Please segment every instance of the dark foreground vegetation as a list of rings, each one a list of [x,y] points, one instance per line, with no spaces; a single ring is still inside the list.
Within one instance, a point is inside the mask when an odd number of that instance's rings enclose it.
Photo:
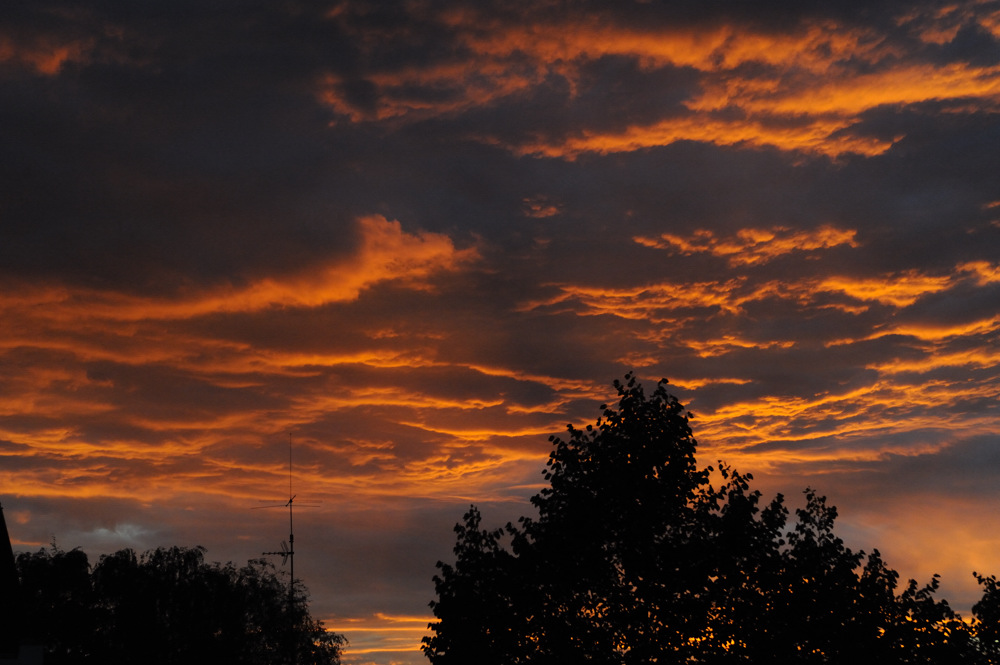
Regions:
[[[139,555],[128,549],[104,557],[91,569],[86,554],[79,550],[65,551],[55,547],[34,553],[22,553],[15,559],[21,583],[21,644],[44,644],[46,665],[94,663],[104,665],[192,665],[200,663],[264,665],[294,662],[303,665],[337,665],[344,637],[326,632],[321,622],[310,617],[304,589],[298,584],[290,596],[288,584],[277,575],[273,566],[265,561],[252,561],[239,569],[232,564],[205,563],[203,548],[162,548]]]
[[[556,438],[544,477],[551,485],[531,499],[538,515],[500,529],[482,529],[479,511],[473,506],[458,526],[455,564],[438,563],[432,635],[424,639],[423,651],[434,665],[597,664],[617,665],[655,663],[780,665],[785,663],[902,664],[1000,664],[1000,587],[995,577],[977,576],[984,592],[967,622],[936,596],[937,578],[922,586],[912,580],[904,585],[877,553],[852,552],[833,531],[837,511],[814,491],[806,490],[806,505],[791,516],[780,495],[768,503],[750,485],[752,478],[727,467],[698,469],[688,414],[661,382],[649,397],[630,375],[617,383],[620,403],[583,431],[570,426],[567,439]]]

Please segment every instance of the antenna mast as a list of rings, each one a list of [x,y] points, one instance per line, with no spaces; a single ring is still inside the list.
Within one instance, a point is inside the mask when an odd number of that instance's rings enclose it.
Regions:
[[[269,552],[263,552],[262,556],[282,556],[282,566],[288,561],[290,574],[288,596],[289,612],[293,609],[295,600],[294,595],[295,580],[294,569],[294,534],[293,511],[295,495],[292,490],[293,472],[292,447],[292,436],[289,432],[289,450],[288,454],[289,486],[288,500],[283,504],[275,504],[267,506],[260,506],[258,508],[287,507],[289,511],[289,537],[287,543],[283,541],[281,545],[281,551]],[[290,633],[289,641],[290,655],[290,662],[294,664],[296,660],[296,653],[294,641]],[[303,506],[313,506],[317,504],[299,504]]]
[[[289,537],[287,543],[283,541],[281,545],[281,551],[263,552],[262,556],[282,556],[282,564],[289,563],[290,578],[289,585],[289,600],[290,604],[294,602],[294,586],[295,582],[294,569],[294,529],[293,514],[295,495],[292,490],[293,474],[292,445],[292,436],[289,432],[288,466],[289,470],[289,487],[288,500],[282,504],[274,504],[266,506],[259,506],[259,508],[287,507],[289,512]],[[302,506],[315,506],[318,504],[298,504]]]
[[[293,508],[295,495],[292,492],[292,479],[293,475],[292,458],[292,440],[291,433],[289,433],[289,497],[286,503],[279,505],[261,507],[287,507],[289,510],[289,537],[287,543],[283,541],[281,544],[281,551],[267,552],[263,552],[262,555],[267,556],[282,556],[282,565],[288,562],[290,567],[289,596],[289,602],[292,603],[294,598],[294,541]]]

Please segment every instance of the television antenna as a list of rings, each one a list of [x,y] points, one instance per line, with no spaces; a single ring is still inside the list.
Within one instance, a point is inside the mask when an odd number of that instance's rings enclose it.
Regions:
[[[283,503],[275,503],[268,505],[253,508],[282,508],[287,507],[289,512],[289,536],[288,541],[281,541],[281,551],[263,552],[262,556],[280,556],[282,560],[281,565],[289,564],[289,598],[290,608],[294,601],[294,587],[295,583],[294,568],[294,532],[293,513],[295,505],[306,507],[318,507],[318,504],[295,503],[296,496],[292,490],[293,471],[292,458],[292,436],[289,432],[289,455],[288,459],[289,477],[289,499]]]

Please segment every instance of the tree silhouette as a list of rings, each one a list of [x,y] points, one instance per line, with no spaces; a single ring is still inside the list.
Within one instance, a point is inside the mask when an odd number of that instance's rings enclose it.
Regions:
[[[334,665],[339,663],[344,637],[324,631],[323,625],[309,615],[304,588],[297,586],[290,600],[287,586],[268,562],[256,559],[241,567],[204,562],[204,548],[161,548],[138,555],[129,548],[101,558],[91,572],[86,555],[77,549],[67,552],[54,548],[17,556],[29,632],[27,641],[46,645],[46,662],[57,665],[96,662],[109,665],[143,663],[168,665],[205,662],[262,665],[294,661],[303,665]]]
[[[36,553],[21,553],[16,560],[21,588],[23,644],[44,644],[47,648],[46,659],[53,664],[82,662],[90,652],[96,624],[93,608],[94,601],[87,555],[79,549],[64,551],[53,545],[51,550],[41,550]]]
[[[983,596],[972,608],[975,619],[974,624],[983,655],[983,663],[990,665],[1000,665],[1000,583],[995,576],[985,576],[977,573],[973,573],[983,589]]]
[[[996,663],[1000,588],[995,578],[979,578],[985,589],[976,629],[963,622],[937,594],[937,577],[921,588],[913,581],[898,593],[898,574],[886,566],[879,553],[853,552],[833,531],[838,511],[810,488],[791,522],[781,494],[768,503],[750,485],[752,478],[726,466],[698,468],[688,413],[661,381],[648,397],[631,374],[614,384],[620,397],[616,409],[602,406],[603,416],[582,430],[569,425],[566,438],[550,437],[553,447],[544,475],[550,485],[531,499],[538,513],[500,529],[486,530],[474,505],[456,527],[455,563],[439,562],[430,636],[424,638],[423,652],[434,665],[474,663],[585,663],[624,665],[652,663]],[[984,660],[985,638],[993,639],[990,660]]]

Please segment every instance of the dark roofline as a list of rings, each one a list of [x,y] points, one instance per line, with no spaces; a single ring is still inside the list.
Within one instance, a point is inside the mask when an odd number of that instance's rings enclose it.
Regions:
[[[3,512],[3,507],[0,503],[0,658],[10,654],[17,655],[21,636],[20,624],[22,617],[22,606],[19,579],[10,538]]]

